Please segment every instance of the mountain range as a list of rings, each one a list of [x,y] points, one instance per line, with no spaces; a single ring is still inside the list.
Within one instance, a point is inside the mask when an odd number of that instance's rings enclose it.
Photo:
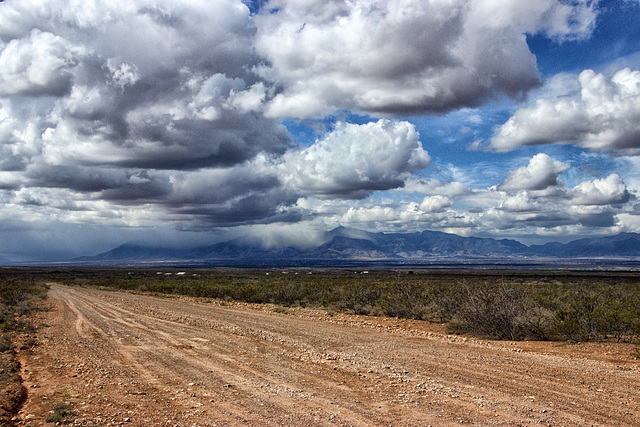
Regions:
[[[404,264],[408,265],[449,264],[506,264],[555,263],[566,261],[615,260],[640,261],[640,233],[622,233],[614,236],[582,239],[566,243],[551,243],[527,246],[515,240],[472,237],[466,237],[435,231],[425,231],[417,233],[375,233],[340,227],[326,233],[324,243],[311,247],[266,248],[247,238],[238,238],[229,241],[187,249],[174,249],[150,245],[143,242],[129,242],[101,254],[76,258],[70,261],[74,264],[91,265],[139,265],[162,264],[188,265],[239,266],[338,266],[365,264]]]

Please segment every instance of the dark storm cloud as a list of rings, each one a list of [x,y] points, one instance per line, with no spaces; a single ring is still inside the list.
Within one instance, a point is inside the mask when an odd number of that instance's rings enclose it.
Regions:
[[[173,188],[167,177],[161,176],[152,176],[146,172],[141,173],[130,177],[126,184],[110,189],[106,189],[101,192],[101,197],[103,200],[134,204],[149,203],[161,203],[163,199],[172,193]]]
[[[94,168],[79,166],[34,165],[29,168],[24,176],[27,178],[23,185],[37,187],[66,188],[74,191],[85,192],[95,192],[107,189],[120,187],[126,184],[128,180],[125,172],[117,169]]]
[[[294,211],[296,209],[282,210],[278,207],[284,202],[282,196],[272,193],[252,193],[235,199],[234,203],[220,206],[202,205],[203,204],[169,208],[173,215],[185,215],[190,218],[182,229],[189,229],[210,228],[214,226],[225,227],[249,224],[267,224],[277,222],[293,222],[301,220],[302,214]],[[289,202],[295,202],[295,198]]]
[[[255,30],[248,10],[241,2],[230,0],[182,2],[136,1],[34,3],[17,0],[0,5],[0,108],[1,168],[0,187],[9,192],[1,196],[12,203],[53,208],[57,212],[86,210],[87,221],[102,217],[138,222],[137,213],[127,213],[128,207],[145,204],[153,217],[188,221],[188,213],[201,217],[208,216],[211,225],[262,219],[276,214],[279,205],[295,203],[295,198],[278,189],[279,182],[273,173],[257,179],[242,167],[234,171],[232,167],[250,162],[258,155],[282,156],[291,144],[287,130],[275,120],[265,118],[261,111],[269,90],[251,70],[261,60],[251,49]],[[199,194],[190,197],[188,192],[178,193],[174,186],[208,173],[225,175],[228,171],[234,176],[198,189]],[[65,203],[51,203],[56,197]]]
[[[196,173],[181,174],[172,178],[175,192],[165,202],[166,209],[174,215],[190,217],[194,218],[196,224],[191,227],[202,227],[202,224],[225,226],[249,223],[265,223],[291,220],[291,212],[281,208],[295,203],[299,196],[295,191],[284,189],[275,173],[268,165],[257,162],[246,166],[214,170],[203,170]]]

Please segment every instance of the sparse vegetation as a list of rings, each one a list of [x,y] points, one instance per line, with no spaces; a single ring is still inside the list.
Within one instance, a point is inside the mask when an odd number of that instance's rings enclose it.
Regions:
[[[23,274],[17,271],[0,270],[0,425],[11,425],[11,418],[19,409],[26,396],[26,391],[21,382],[20,373],[20,366],[15,356],[16,340],[20,335],[27,345],[33,345],[35,340],[27,335],[34,330],[30,315],[36,306],[35,302],[45,297],[47,288],[44,284],[34,281],[30,274]]]
[[[56,403],[53,407],[53,412],[45,418],[45,422],[60,424],[58,425],[71,424],[77,418],[77,414],[73,412],[69,403]]]
[[[636,338],[635,342],[634,343],[634,347],[632,352],[632,356],[636,359],[640,359],[640,338]]]
[[[193,269],[179,275],[172,269],[58,269],[28,270],[28,275],[43,282],[53,281],[76,286],[89,286],[130,291],[203,297],[224,302],[237,301],[274,304],[277,312],[286,312],[287,307],[304,307],[323,308],[331,313],[344,312],[366,315],[377,315],[424,320],[446,324],[450,332],[471,334],[496,339],[522,340],[526,339],[583,341],[592,340],[610,340],[632,342],[640,336],[640,274],[632,272],[610,273],[603,272],[499,271],[413,271],[372,270],[367,272],[348,270],[315,270],[293,269],[285,271],[265,270]],[[5,299],[20,305],[20,291],[13,289],[2,294]]]
[[[286,314],[288,313],[286,308],[281,306],[278,306],[274,307],[273,311],[280,314]]]

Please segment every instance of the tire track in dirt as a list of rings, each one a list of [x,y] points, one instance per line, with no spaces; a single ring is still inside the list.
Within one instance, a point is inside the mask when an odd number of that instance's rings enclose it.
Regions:
[[[127,420],[128,425],[447,425],[466,423],[473,425],[640,425],[640,405],[636,398],[640,385],[638,364],[627,361],[623,364],[529,351],[515,351],[503,343],[455,338],[440,334],[379,327],[384,320],[371,318],[362,324],[337,324],[329,319],[311,319],[254,310],[241,310],[203,302],[66,287],[53,285],[49,296],[54,309],[44,315],[51,326],[42,331],[44,344],[23,361],[32,372],[29,382],[43,384],[41,393],[32,393],[25,409],[37,414],[30,421],[43,418],[46,407],[38,398],[46,397],[50,403],[59,389],[66,387],[85,421],[99,418],[114,424]],[[66,378],[57,385],[51,379],[61,372]],[[53,391],[45,397],[47,384]]]
[[[137,321],[133,319],[132,312],[104,302],[96,303],[75,294],[73,299],[64,301],[77,310],[76,306],[82,304],[82,311],[90,313],[93,327],[101,331],[100,335],[113,337],[118,344],[116,349],[125,360],[126,364],[134,366],[135,371],[144,372],[146,380],[154,379],[164,384],[177,385],[181,380],[202,385],[198,380],[211,384],[216,383],[221,387],[229,382],[244,394],[255,394],[257,383],[273,384],[279,381],[275,378],[250,368],[250,363],[240,358],[241,351],[220,345],[211,346],[198,354],[193,354],[194,346],[183,342],[194,340],[193,336],[199,333],[203,335],[197,328],[156,318],[151,320],[153,326],[144,325],[146,318],[141,318]],[[228,406],[225,411],[233,414],[236,420],[249,420],[257,408],[248,407],[245,411],[238,405],[232,408]],[[295,408],[275,407],[277,413],[296,413]],[[195,338],[200,342],[210,342],[212,338]],[[216,336],[218,342],[229,341],[224,337]],[[291,388],[281,382],[280,386],[286,389]]]
[[[329,418],[340,412],[342,421],[354,425],[369,425],[371,417],[361,408],[351,404],[342,405],[324,398],[320,393],[304,393],[304,385],[318,381],[314,374],[305,372],[309,366],[302,366],[295,359],[285,356],[296,352],[291,348],[277,352],[271,351],[268,365],[252,356],[242,343],[256,345],[254,340],[243,339],[242,329],[236,326],[218,326],[221,330],[232,331],[232,337],[227,333],[220,334],[217,329],[202,329],[187,324],[140,316],[136,316],[133,312],[105,301],[95,302],[75,290],[69,289],[63,298],[73,311],[85,312],[84,319],[103,337],[111,337],[111,342],[116,344],[115,349],[124,359],[123,363],[144,374],[145,379],[149,380],[150,372],[164,384],[175,385],[181,381],[205,386],[212,384],[221,387],[229,383],[233,385],[233,393],[249,396],[260,404],[258,408],[245,402],[226,409],[233,412],[236,420],[251,420],[251,414],[260,413],[266,402],[280,418],[285,414],[290,419],[301,418],[301,413],[313,413],[315,418]],[[195,335],[198,342],[232,342],[232,347],[219,344],[209,346],[195,355],[195,345],[176,344],[189,339],[193,340]],[[283,340],[263,337],[258,344],[273,349],[282,349],[287,347]],[[289,396],[285,400],[278,396]],[[283,371],[280,366],[287,367]]]
[[[605,406],[599,408],[590,402],[595,391],[583,397],[565,393],[556,389],[558,380],[552,375],[533,376],[525,372],[537,364],[539,369],[546,369],[550,374],[563,362],[562,358],[551,356],[546,357],[539,355],[534,356],[537,362],[531,362],[523,375],[521,371],[524,359],[528,357],[526,353],[517,355],[518,360],[513,361],[511,352],[504,351],[499,356],[502,360],[502,365],[500,370],[494,366],[484,370],[484,365],[473,364],[471,359],[478,359],[477,355],[468,358],[468,345],[464,345],[464,352],[449,354],[449,358],[458,361],[451,364],[445,372],[440,369],[441,379],[448,378],[448,385],[439,384],[440,388],[448,388],[453,395],[460,395],[459,389],[464,389],[465,382],[480,383],[498,383],[498,388],[505,390],[506,402],[511,402],[514,396],[521,396],[522,405],[531,412],[536,405],[529,405],[534,390],[536,395],[533,400],[537,399],[542,402],[568,402],[573,408],[566,407],[560,409],[576,413],[564,421],[571,422],[594,422],[600,414],[602,422],[607,423],[611,421],[609,414],[619,409],[615,403],[605,402]],[[571,376],[574,368],[567,366],[562,371],[569,382],[574,380]],[[577,366],[577,372],[583,376],[584,366]],[[515,367],[507,370],[506,365],[515,363]],[[477,345],[481,351],[487,345]],[[438,371],[437,364],[431,371]],[[372,366],[364,362],[360,366]],[[368,354],[365,348],[360,353]],[[458,383],[463,379],[462,388]],[[419,378],[413,381],[420,384]],[[464,368],[469,365],[472,369]],[[413,353],[419,354],[420,350]],[[623,422],[624,418],[617,421]]]

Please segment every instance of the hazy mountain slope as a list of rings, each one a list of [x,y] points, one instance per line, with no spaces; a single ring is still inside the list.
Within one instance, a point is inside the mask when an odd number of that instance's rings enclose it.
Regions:
[[[531,247],[541,254],[563,258],[590,257],[635,257],[640,256],[640,234],[634,233],[621,233],[614,236],[595,238],[586,238],[573,241],[566,244],[554,243],[550,243]]]
[[[434,260],[523,260],[531,257],[558,258],[640,257],[640,234],[626,233],[608,237],[581,239],[565,244],[560,243],[526,246],[514,240],[470,237],[466,237],[434,231],[426,231],[419,233],[374,233],[340,227],[327,233],[324,243],[312,248],[285,247],[281,248],[263,248],[254,241],[242,238],[187,250],[180,250],[149,246],[142,243],[130,242],[96,256],[76,258],[74,262],[95,263],[127,263],[165,261],[202,263],[231,261],[253,263],[265,262],[300,263],[315,261],[404,261],[416,262]]]

